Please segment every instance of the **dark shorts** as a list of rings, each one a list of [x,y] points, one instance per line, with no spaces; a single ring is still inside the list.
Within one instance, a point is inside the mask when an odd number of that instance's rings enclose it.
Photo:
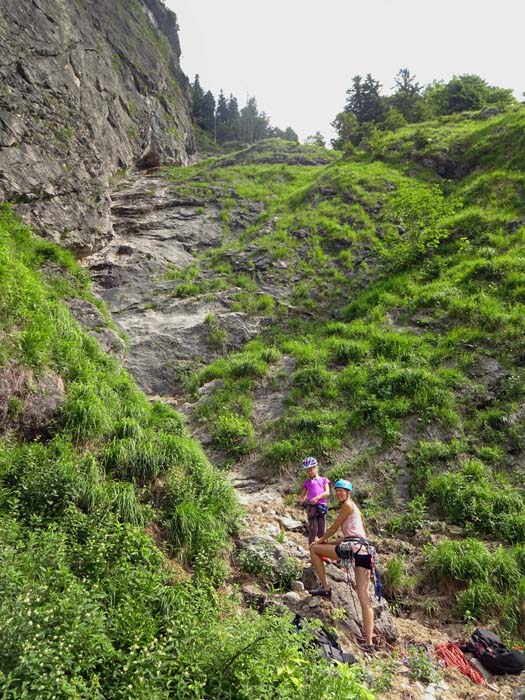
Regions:
[[[371,555],[367,553],[363,552],[364,553],[354,553],[350,556],[354,562],[355,566],[368,570],[372,569]],[[336,545],[335,550],[338,557],[342,559],[349,559],[347,550],[342,550],[341,545]]]

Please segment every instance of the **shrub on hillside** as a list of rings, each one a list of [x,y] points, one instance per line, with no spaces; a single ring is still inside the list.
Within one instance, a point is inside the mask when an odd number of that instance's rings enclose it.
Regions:
[[[428,494],[435,499],[443,513],[453,522],[465,527],[468,531],[481,534],[491,534],[515,541],[523,534],[523,515],[524,503],[521,494],[488,467],[478,460],[470,459],[458,471],[448,472],[430,479],[427,490]]]
[[[243,416],[238,415],[229,411],[225,411],[219,415],[212,428],[212,440],[217,447],[229,454],[238,456],[250,452],[255,446],[255,431],[253,426],[249,420]]]

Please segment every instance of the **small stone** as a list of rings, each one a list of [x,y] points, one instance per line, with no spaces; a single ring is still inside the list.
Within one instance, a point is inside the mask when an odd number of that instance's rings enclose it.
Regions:
[[[303,523],[287,516],[282,517],[278,517],[277,519],[286,530],[298,530],[303,528]]]
[[[304,592],[305,588],[303,582],[301,581],[294,581],[291,583],[291,587],[292,591],[297,592]]]
[[[289,591],[284,595],[284,599],[290,602],[294,603],[298,603],[301,601],[301,597],[298,592]]]
[[[315,597],[312,597],[308,602],[308,606],[310,609],[319,607],[320,606],[320,602],[319,598]]]
[[[270,536],[271,537],[278,537],[280,533],[280,528],[277,526],[273,524],[267,524],[264,529],[264,533]]]

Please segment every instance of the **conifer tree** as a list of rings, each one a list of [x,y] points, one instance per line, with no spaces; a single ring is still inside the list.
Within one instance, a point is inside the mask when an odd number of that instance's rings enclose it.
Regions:
[[[202,99],[201,113],[199,119],[197,122],[201,127],[213,133],[215,129],[215,98],[209,89],[204,95]]]
[[[229,116],[228,105],[224,94],[221,88],[217,102],[216,113],[216,139],[220,144],[229,139]]]
[[[422,117],[422,96],[423,86],[418,83],[407,68],[401,68],[395,79],[395,83],[396,91],[388,100],[389,105],[397,110],[403,116],[406,121],[411,122],[419,121]]]
[[[240,137],[242,142],[248,143],[252,143],[267,137],[269,133],[269,119],[264,112],[259,113],[255,97],[249,97],[246,105],[240,110]]]
[[[297,134],[292,127],[287,127],[285,130],[283,139],[294,142],[299,142],[299,138]]]
[[[200,84],[200,79],[198,74],[196,74],[193,83],[191,87],[192,95],[192,113],[195,118],[199,118],[201,115],[202,104],[204,95],[204,92]]]
[[[233,124],[238,124],[239,119],[240,115],[239,110],[237,98],[230,94],[228,101],[228,121]]]
[[[353,85],[347,92],[347,101],[345,107],[345,112],[351,112],[360,124],[367,122],[379,122],[384,118],[386,111],[385,99],[380,94],[381,85],[378,81],[374,80],[371,74],[367,74],[364,82],[361,76],[357,75],[353,77]]]
[[[221,90],[218,97],[216,111],[217,125],[225,124],[229,120],[229,116],[228,105],[222,89]]]

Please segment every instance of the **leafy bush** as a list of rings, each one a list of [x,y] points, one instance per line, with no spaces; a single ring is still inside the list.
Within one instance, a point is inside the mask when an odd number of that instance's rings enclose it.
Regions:
[[[136,494],[133,484],[118,482],[109,482],[106,490],[109,503],[113,511],[117,516],[120,521],[139,526],[144,524],[144,515]]]
[[[458,594],[456,604],[456,613],[463,619],[469,621],[473,619],[478,620],[482,620],[493,614],[502,607],[503,600],[501,595],[497,592],[492,584],[484,581],[474,581],[469,584],[467,589]]]
[[[178,298],[190,297],[198,294],[202,292],[200,285],[196,283],[184,282],[177,285],[173,291],[173,295]]]
[[[58,518],[79,498],[81,486],[77,466],[78,459],[70,445],[60,439],[56,439],[47,446],[39,443],[33,443],[12,447],[7,443],[0,443],[0,474],[1,484],[9,490],[11,498],[16,500],[20,516],[28,520],[34,515],[46,519]]]
[[[427,550],[427,563],[429,572],[436,580],[449,579],[460,581],[468,581],[473,580],[486,581],[492,569],[492,562],[490,553],[482,543],[472,538],[466,538],[465,540],[455,541],[446,541],[435,547]]]
[[[302,451],[302,447],[296,442],[292,440],[277,440],[263,446],[262,457],[265,465],[272,471],[276,471],[280,467],[288,464],[294,461],[298,461]]]
[[[149,426],[157,431],[173,435],[182,436],[186,435],[186,425],[184,417],[169,405],[161,402],[153,402],[151,406],[151,414],[149,420]]]
[[[387,522],[387,530],[393,534],[413,535],[425,525],[428,516],[427,507],[427,498],[425,494],[421,494],[410,501],[407,506],[406,512],[401,515],[395,515]]]
[[[427,649],[423,643],[418,645],[412,645],[409,647],[408,662],[408,666],[412,678],[417,681],[422,681],[426,683],[434,682],[438,680],[440,675],[438,667],[434,665],[431,657]]]
[[[254,575],[268,586],[276,586],[283,590],[289,590],[292,582],[302,577],[302,568],[296,560],[276,550],[276,546],[272,541],[261,541],[247,548],[240,550],[237,555],[240,569],[245,572]]]
[[[65,431],[70,434],[73,440],[78,443],[101,438],[109,432],[112,425],[111,408],[98,393],[94,388],[78,382],[70,387],[67,398],[61,409],[61,422]]]
[[[495,534],[516,542],[523,533],[523,500],[520,493],[501,478],[491,473],[491,470],[478,460],[471,459],[466,462],[458,472],[448,472],[429,480],[428,493],[435,499],[442,510],[453,522],[466,527],[469,531],[481,534]]]
[[[223,412],[217,419],[212,429],[212,438],[215,445],[226,452],[233,455],[241,455],[249,452],[255,447],[255,431],[252,424],[247,418],[235,414],[231,412]]]
[[[239,378],[260,378],[265,376],[268,368],[266,362],[261,358],[248,354],[236,356],[231,360],[229,370],[232,377]]]

